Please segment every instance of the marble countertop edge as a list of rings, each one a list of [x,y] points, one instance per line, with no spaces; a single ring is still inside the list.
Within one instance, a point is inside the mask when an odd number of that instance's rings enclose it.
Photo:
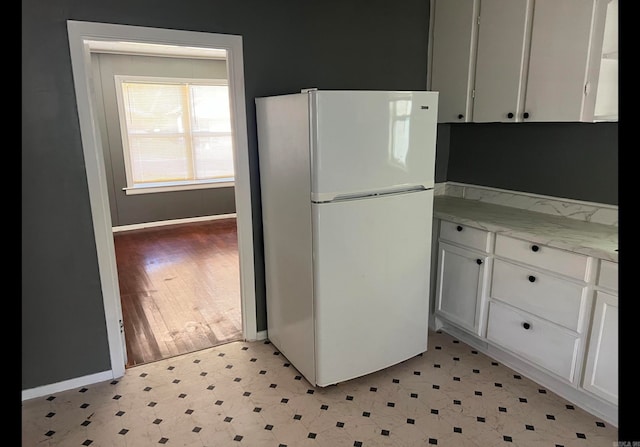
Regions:
[[[434,204],[434,217],[459,223],[516,238],[528,240],[537,243],[618,263],[618,228],[614,226],[586,222],[564,217],[472,200],[446,196],[435,197]]]

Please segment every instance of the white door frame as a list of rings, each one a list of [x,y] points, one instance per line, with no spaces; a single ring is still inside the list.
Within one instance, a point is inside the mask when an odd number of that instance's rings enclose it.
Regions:
[[[126,351],[122,326],[122,313],[108,194],[102,144],[96,119],[94,85],[91,66],[91,42],[130,42],[218,49],[226,49],[232,123],[234,131],[235,195],[240,271],[241,303],[243,338],[250,341],[257,339],[252,213],[251,209],[250,178],[244,85],[242,36],[76,21],[68,20],[67,26],[80,129],[87,177],[105,315],[113,378],[123,377],[125,371]]]

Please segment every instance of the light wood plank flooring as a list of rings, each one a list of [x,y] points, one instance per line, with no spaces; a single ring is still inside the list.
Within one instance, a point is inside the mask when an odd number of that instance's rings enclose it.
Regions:
[[[172,225],[113,233],[114,239],[128,361],[126,368],[200,350],[242,339],[242,333],[236,219],[231,218],[202,222]]]

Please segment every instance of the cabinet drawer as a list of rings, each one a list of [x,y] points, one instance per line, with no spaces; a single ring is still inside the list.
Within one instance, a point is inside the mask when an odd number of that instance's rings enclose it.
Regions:
[[[490,298],[499,300],[537,316],[561,325],[573,331],[577,331],[584,313],[584,306],[586,294],[586,287],[570,281],[560,279],[533,269],[526,268],[494,258],[493,273]]]
[[[587,275],[588,257],[584,255],[554,248],[498,234],[496,237],[495,250],[495,255],[514,260],[535,266],[561,274],[586,281]]]
[[[601,260],[597,282],[597,285],[603,287],[608,288],[617,292],[618,290],[618,264],[610,261]]]
[[[571,382],[574,380],[579,340],[578,337],[553,324],[496,302],[490,302],[487,331],[487,339],[513,352],[535,364],[546,369]]]
[[[443,220],[440,227],[440,238],[454,243],[476,249],[485,252],[489,252],[489,232],[487,231]]]

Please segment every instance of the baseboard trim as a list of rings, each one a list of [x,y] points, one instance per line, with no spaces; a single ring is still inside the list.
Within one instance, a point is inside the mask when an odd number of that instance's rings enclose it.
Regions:
[[[113,373],[111,370],[89,375],[51,384],[26,390],[22,390],[22,401],[24,401],[49,395],[81,387],[95,384],[101,382],[111,380],[114,378]]]
[[[225,214],[179,219],[167,220],[151,222],[147,222],[138,224],[125,225],[112,227],[113,233],[125,231],[170,225],[179,224],[190,223],[232,218],[237,218],[236,213],[231,213],[229,214]]]
[[[257,332],[256,337],[256,341],[260,341],[265,340],[269,337],[268,336],[267,330],[265,330]]]

